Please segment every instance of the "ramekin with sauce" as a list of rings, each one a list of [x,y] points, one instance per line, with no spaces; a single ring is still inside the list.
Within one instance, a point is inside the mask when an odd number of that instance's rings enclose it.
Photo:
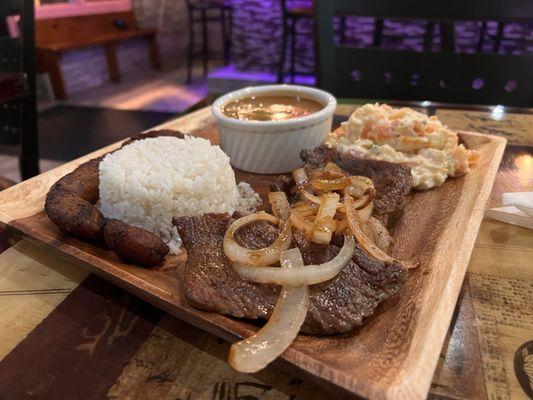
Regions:
[[[333,114],[336,108],[336,100],[331,94],[315,88],[292,85],[269,85],[265,86],[250,87],[229,93],[221,97],[213,104],[212,109],[220,135],[222,149],[229,155],[231,163],[234,167],[248,172],[270,174],[288,172],[303,165],[299,155],[301,150],[315,147],[323,143],[331,130]]]

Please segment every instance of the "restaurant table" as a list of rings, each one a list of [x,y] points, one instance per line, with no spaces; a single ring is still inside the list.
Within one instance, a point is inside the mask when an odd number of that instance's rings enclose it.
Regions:
[[[0,254],[0,399],[168,399],[179,400],[328,399],[345,398],[345,394],[329,393],[321,383],[300,375],[283,362],[277,361],[260,373],[248,375],[233,371],[226,362],[229,344],[171,316],[94,275],[72,261],[63,258],[26,238],[9,238],[9,248]],[[432,383],[429,399],[526,399],[533,394],[533,231],[486,219],[481,225],[466,277]],[[429,109],[451,128],[503,135],[509,140],[489,202],[489,207],[500,206],[503,191],[533,191],[533,115],[530,110],[514,113],[501,108],[479,111],[435,106]],[[200,110],[164,124],[163,128],[174,128],[187,131],[186,126],[206,110]],[[356,106],[356,102],[338,105],[336,122],[346,118]]]

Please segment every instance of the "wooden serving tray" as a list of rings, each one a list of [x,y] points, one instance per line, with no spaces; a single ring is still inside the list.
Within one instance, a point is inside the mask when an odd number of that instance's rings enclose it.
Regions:
[[[485,208],[506,143],[504,138],[468,132],[460,132],[460,137],[467,147],[480,152],[479,164],[464,177],[447,181],[443,186],[429,191],[412,193],[403,214],[395,226],[393,255],[401,259],[416,259],[421,265],[410,272],[406,283],[399,293],[379,306],[374,316],[368,318],[363,326],[349,334],[326,337],[300,336],[281,357],[303,373],[348,393],[373,398],[413,399],[426,397],[457,299]],[[48,219],[43,210],[45,194],[53,183],[81,163],[118,147],[117,143],[0,192],[0,222],[86,266],[94,272],[176,316],[229,341],[251,335],[258,328],[250,323],[193,309],[183,297],[180,278],[185,256],[170,256],[163,266],[151,270],[121,263],[114,254],[99,243],[89,243],[64,234]],[[213,143],[218,143],[218,135],[208,108],[171,123],[173,128],[209,138]],[[238,180],[246,180],[264,197],[274,176],[237,173]]]

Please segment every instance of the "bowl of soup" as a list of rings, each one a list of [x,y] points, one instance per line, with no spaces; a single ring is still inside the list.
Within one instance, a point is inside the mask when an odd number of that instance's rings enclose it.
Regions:
[[[269,85],[265,86],[250,87],[229,93],[221,97],[213,104],[212,109],[220,135],[222,149],[229,155],[231,164],[237,168],[249,172],[271,174],[288,172],[303,165],[299,155],[302,150],[316,147],[325,141],[332,126],[332,120],[336,105],[336,100],[331,94],[315,88],[293,85]]]

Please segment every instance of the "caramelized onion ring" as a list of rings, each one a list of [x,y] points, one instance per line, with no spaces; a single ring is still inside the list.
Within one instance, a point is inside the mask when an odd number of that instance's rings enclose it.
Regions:
[[[350,260],[355,249],[355,241],[352,235],[344,235],[344,245],[338,254],[331,260],[325,263],[318,265],[310,265],[289,269],[273,267],[266,267],[260,268],[248,265],[233,263],[233,267],[238,274],[248,280],[259,283],[274,284],[289,286],[311,285],[323,282],[333,278],[343,269]]]
[[[223,243],[223,248],[226,255],[231,261],[243,264],[247,264],[259,267],[270,265],[278,262],[282,251],[286,250],[290,247],[292,240],[292,231],[289,221],[280,221],[280,219],[269,214],[263,211],[246,216],[236,220],[230,226],[226,232]],[[270,246],[260,249],[254,250],[241,246],[235,241],[234,236],[235,232],[241,227],[255,221],[267,221],[276,224],[281,223],[281,233]]]
[[[284,352],[295,339],[306,317],[309,306],[309,290],[307,286],[289,287],[283,286],[273,313],[267,323],[254,335],[232,345],[229,354],[228,361],[231,366],[238,371],[248,373],[253,373],[262,369]],[[304,265],[299,249],[296,248],[281,252],[281,269],[300,268]]]
[[[394,259],[379,248],[363,231],[361,218],[358,211],[353,205],[353,200],[351,196],[345,194],[346,215],[350,229],[360,245],[369,255],[378,260],[389,263],[394,261]]]

